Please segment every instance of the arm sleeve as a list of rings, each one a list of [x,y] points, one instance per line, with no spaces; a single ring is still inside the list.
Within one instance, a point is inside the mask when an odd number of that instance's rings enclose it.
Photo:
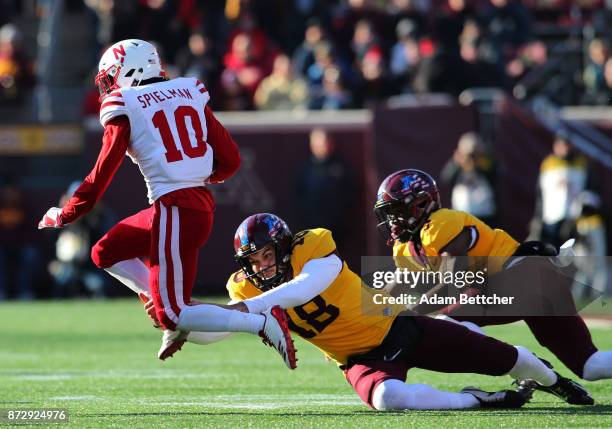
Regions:
[[[192,331],[188,333],[187,341],[199,345],[206,345],[220,341],[232,335],[234,332],[210,332],[196,331]],[[227,305],[229,305],[241,302],[241,299],[237,299],[231,298]],[[231,291],[229,295],[232,295]]]
[[[130,141],[130,124],[126,116],[121,116],[111,119],[106,125],[103,137],[102,147],[95,165],[89,174],[62,209],[61,220],[63,224],[71,223],[91,210],[104,193],[124,158]]]
[[[329,287],[339,274],[342,268],[343,264],[340,258],[337,255],[333,254],[326,257],[310,260],[304,266],[300,274],[290,281],[280,286],[255,297],[243,301],[251,313],[259,313],[273,306],[278,305],[285,309],[301,305],[311,300]]]
[[[237,145],[229,133],[216,118],[210,108],[206,105],[205,110],[205,115],[208,132],[208,143],[213,148],[214,154],[214,171],[210,178],[210,182],[219,182],[227,179],[234,175],[240,166],[241,159]]]
[[[192,331],[188,333],[187,341],[199,345],[206,345],[220,341],[232,335],[232,332],[206,332]],[[239,302],[232,299],[227,304],[233,304]]]
[[[100,110],[99,115],[101,125],[104,127],[113,119],[122,116],[127,116],[128,114],[122,94],[120,88],[104,97],[100,106]]]

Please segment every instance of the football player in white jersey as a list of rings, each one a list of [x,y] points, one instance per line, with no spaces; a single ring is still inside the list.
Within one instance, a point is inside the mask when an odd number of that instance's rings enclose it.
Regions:
[[[145,41],[130,39],[114,43],[101,57],[95,82],[101,94],[100,120],[104,130],[102,147],[95,166],[63,208],[52,207],[39,223],[39,228],[59,228],[74,221],[89,211],[103,194],[126,154],[137,164],[146,182],[150,207],[117,223],[92,249],[92,258],[95,263],[141,296],[152,297],[158,319],[165,331],[158,357],[164,360],[180,349],[191,331],[232,331],[259,334],[280,353],[289,367],[295,367],[295,353],[284,312],[275,310],[262,314],[249,314],[224,309],[214,305],[189,305],[196,272],[198,253],[210,234],[213,220],[214,200],[206,185],[220,182],[232,176],[240,166],[239,149],[228,132],[217,120],[208,106],[209,94],[203,83],[194,78],[166,79],[155,46]],[[141,257],[149,257],[149,268],[142,262]]]

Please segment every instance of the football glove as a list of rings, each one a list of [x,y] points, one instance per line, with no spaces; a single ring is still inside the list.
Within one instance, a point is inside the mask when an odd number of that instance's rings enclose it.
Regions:
[[[61,220],[62,209],[57,207],[51,207],[45,214],[41,220],[38,224],[38,229],[49,228],[60,228],[64,226]]]

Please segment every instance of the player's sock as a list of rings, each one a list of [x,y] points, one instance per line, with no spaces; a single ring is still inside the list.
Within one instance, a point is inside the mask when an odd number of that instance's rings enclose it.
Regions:
[[[187,337],[188,342],[201,345],[205,345],[220,341],[232,334],[229,332],[206,332],[190,331]]]
[[[518,352],[517,359],[515,364],[508,374],[512,377],[517,380],[532,379],[544,386],[550,386],[556,383],[558,378],[554,371],[546,366],[543,362],[527,349],[521,346],[515,346]]]
[[[121,261],[105,269],[109,274],[117,279],[132,290],[137,294],[143,293],[148,296],[150,296],[149,289],[149,269],[139,258],[134,258],[127,260]]]
[[[612,378],[612,351],[597,351],[587,359],[584,365],[583,374],[582,378],[586,380],[593,381],[603,379],[608,379]]]
[[[408,384],[396,379],[390,379],[382,382],[375,389],[372,395],[372,404],[376,410],[390,410],[419,409],[423,410],[448,409],[475,408],[479,406],[479,400],[474,396],[467,393],[458,393],[441,391],[424,384]]]
[[[257,334],[264,328],[265,317],[260,314],[245,313],[233,310],[228,310],[218,306],[207,304],[200,304],[202,305],[188,306],[184,307],[180,313],[177,329],[184,331],[225,332],[244,332]]]

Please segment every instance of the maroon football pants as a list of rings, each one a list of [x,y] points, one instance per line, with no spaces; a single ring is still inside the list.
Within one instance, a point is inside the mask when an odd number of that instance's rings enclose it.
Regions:
[[[582,378],[585,361],[599,349],[593,344],[590,332],[584,321],[579,315],[569,316],[548,317],[538,316],[526,317],[518,316],[514,317],[508,316],[458,316],[448,315],[459,321],[468,321],[480,326],[502,325],[522,320],[526,323],[539,343],[550,350],[563,364],[578,376]]]
[[[399,351],[394,348],[382,351],[385,359],[369,360],[361,360],[357,357],[356,362],[344,371],[346,379],[365,403],[372,407],[372,394],[378,385],[388,379],[406,380],[407,372],[410,368],[420,368],[433,371],[449,373],[473,373],[496,376],[507,374],[515,365],[519,354],[516,348],[497,339],[476,333],[459,324],[424,316],[415,316],[415,320],[419,328],[421,337],[407,358],[397,358],[390,361],[386,357],[393,357]],[[388,335],[394,335],[391,331]]]
[[[578,313],[571,292],[572,277],[555,267],[548,258],[529,258],[510,269],[505,270],[491,277],[489,287],[491,292],[499,292],[503,296],[517,296],[518,305],[511,306],[490,306],[482,308],[483,312],[480,314],[472,308],[467,312],[461,306],[446,314],[459,321],[467,321],[483,326],[506,324],[522,320],[526,323],[539,343],[550,350],[560,361],[578,376],[582,378],[584,365],[587,360],[597,349],[592,340],[591,335],[585,323]],[[550,313],[538,313],[538,308],[550,311]],[[546,304],[538,307],[538,302]],[[533,303],[535,310],[529,308]]]

